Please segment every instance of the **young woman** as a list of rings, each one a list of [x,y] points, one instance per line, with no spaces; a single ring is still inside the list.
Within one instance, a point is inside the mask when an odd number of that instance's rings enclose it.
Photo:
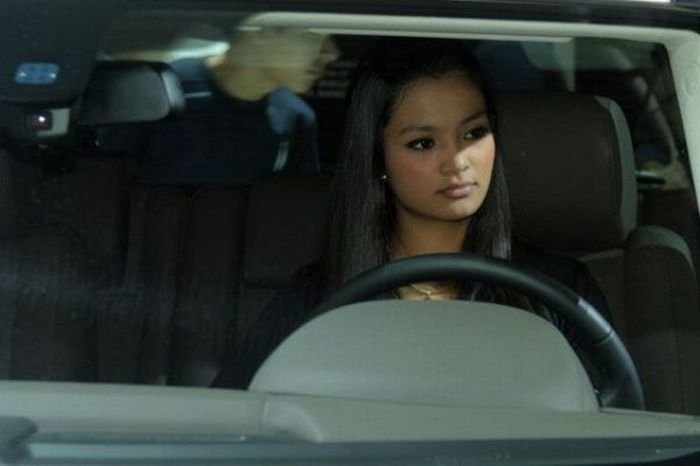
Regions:
[[[359,273],[397,258],[426,253],[468,251],[503,258],[510,257],[510,219],[506,186],[500,158],[497,154],[493,130],[495,123],[489,103],[489,95],[477,63],[467,49],[458,41],[395,39],[380,41],[359,69],[356,84],[351,94],[344,140],[341,149],[332,205],[328,248],[324,256],[323,293],[329,292]],[[455,283],[424,283],[396,290],[400,298],[454,299],[461,294],[484,299],[487,289],[460,290]]]
[[[216,385],[244,388],[262,362],[286,336],[314,316],[313,311],[319,301],[356,275],[395,259],[421,254],[467,251],[507,259],[511,257],[510,215],[506,183],[495,135],[496,123],[486,84],[476,61],[460,41],[409,39],[385,39],[378,42],[360,66],[350,95],[346,126],[333,188],[327,245],[321,261],[300,271],[293,286],[280,293],[260,317],[239,352],[230,355]],[[410,284],[387,293],[382,298],[417,299],[472,299],[500,302],[540,312],[527,298],[497,286],[440,281]],[[577,278],[571,286],[600,306],[595,287]]]

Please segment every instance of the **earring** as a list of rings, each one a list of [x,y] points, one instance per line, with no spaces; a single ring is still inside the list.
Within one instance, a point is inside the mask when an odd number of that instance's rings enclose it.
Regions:
[[[388,178],[386,174],[382,174],[384,175],[381,175],[380,180],[384,182],[386,182]]]

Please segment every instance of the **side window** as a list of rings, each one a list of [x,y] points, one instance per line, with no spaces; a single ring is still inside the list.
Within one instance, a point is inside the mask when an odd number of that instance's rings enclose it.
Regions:
[[[634,150],[637,173],[638,199],[638,224],[643,225],[654,225],[664,227],[681,236],[685,241],[696,265],[700,264],[700,226],[685,145],[685,141],[676,91],[667,52],[661,44],[616,40],[590,39],[579,39],[576,49],[579,66],[576,78],[576,91],[592,93],[613,99],[621,106],[629,124]]]
[[[576,51],[579,67],[576,77],[576,88],[578,92],[593,93],[613,99],[620,105],[627,118],[633,141],[639,186],[642,191],[657,190],[671,191],[691,189],[685,157],[683,137],[675,91],[665,48],[659,44],[593,39],[581,39],[577,41]]]

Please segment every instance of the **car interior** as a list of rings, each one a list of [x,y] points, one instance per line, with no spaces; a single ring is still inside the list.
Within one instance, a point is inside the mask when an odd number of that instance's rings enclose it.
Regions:
[[[30,138],[9,130],[0,134],[0,294],[3,305],[0,329],[0,379],[209,387],[221,369],[226,345],[240,345],[252,324],[279,289],[288,286],[295,271],[318,258],[323,244],[334,159],[342,128],[345,96],[353,68],[374,37],[339,33],[333,35],[341,54],[304,98],[317,114],[321,169],[312,174],[280,167],[248,183],[227,181],[167,183],[143,178],[149,134],[183,117],[200,97],[174,71],[176,60],[118,55],[105,46],[74,109],[78,114],[62,137]],[[657,43],[618,39],[576,38],[562,41],[468,39],[495,88],[499,145],[506,169],[514,219],[514,236],[532,247],[577,260],[586,266],[605,295],[612,324],[632,356],[641,380],[647,410],[700,415],[700,282],[694,268],[700,256],[700,228],[674,87],[665,48]],[[334,339],[321,332],[317,342],[290,348],[264,368],[250,390],[307,394],[304,381],[284,371],[286,358],[303,361],[314,348],[331,346]],[[548,403],[596,405],[569,386],[549,386]],[[372,313],[335,324],[337,336],[350,325],[370,325]],[[557,348],[550,333],[534,329],[532,339],[543,341],[539,350]],[[472,397],[498,378],[496,372],[472,387]],[[352,383],[340,378],[335,390],[319,388],[314,394],[332,394]],[[313,371],[327,374],[331,367],[306,368],[305,382]],[[567,367],[568,355],[562,355],[551,367]],[[402,356],[419,361],[414,347]],[[57,125],[65,118],[56,112],[49,114]],[[536,349],[522,357],[542,358]],[[483,325],[502,328],[498,320]]]

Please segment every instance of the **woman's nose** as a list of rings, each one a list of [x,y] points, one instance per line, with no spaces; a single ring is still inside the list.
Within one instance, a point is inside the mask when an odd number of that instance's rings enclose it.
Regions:
[[[456,148],[451,154],[447,156],[441,167],[441,172],[445,175],[458,174],[466,170],[470,167],[470,162],[468,154],[468,148]]]

